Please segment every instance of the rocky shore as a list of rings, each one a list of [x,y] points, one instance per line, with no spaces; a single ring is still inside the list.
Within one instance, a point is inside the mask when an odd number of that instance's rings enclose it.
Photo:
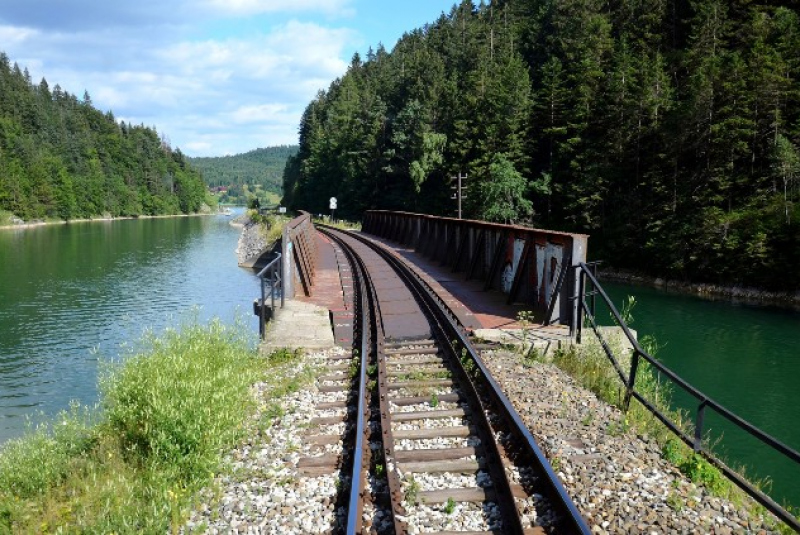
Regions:
[[[601,281],[605,280],[654,287],[680,293],[696,295],[711,299],[727,299],[749,303],[764,304],[772,304],[800,309],[800,292],[772,292],[756,288],[735,286],[727,286],[704,283],[696,283],[673,280],[650,276],[626,271],[606,269],[598,272]]]
[[[236,250],[237,261],[240,266],[251,266],[264,251],[268,245],[260,226],[252,221],[246,213],[231,221],[231,225],[242,228]]]
[[[24,220],[12,215],[4,219],[0,220],[0,230],[15,230],[32,228],[51,225],[67,225],[81,223],[106,222],[126,220],[149,219],[162,219],[180,217],[192,217],[197,216],[216,215],[205,203],[197,213],[183,214],[149,215],[125,216],[114,217],[107,213],[96,217],[80,219],[60,220],[43,220],[39,219],[29,220]]]
[[[729,534],[735,533],[776,534],[774,521],[754,515],[746,506],[714,496],[685,478],[676,468],[663,459],[656,443],[625,429],[624,415],[581,387],[573,379],[553,365],[540,362],[522,364],[519,353],[499,350],[486,356],[487,363],[542,446],[566,488],[595,534],[694,533]],[[197,498],[197,505],[181,532],[185,533],[241,533],[300,534],[329,532],[343,511],[336,509],[336,494],[341,485],[338,472],[312,477],[300,473],[297,462],[301,457],[324,452],[307,441],[306,435],[330,432],[310,423],[320,412],[314,408],[321,402],[343,400],[344,392],[320,393],[313,380],[305,388],[282,399],[272,398],[261,384],[252,388],[260,407],[251,436],[227,456],[228,468],[216,477],[215,485]],[[284,376],[272,379],[285,382],[309,369],[320,376],[330,353],[344,352],[336,349],[308,355]],[[453,524],[453,516],[442,514],[442,526],[426,525],[424,530],[437,530]],[[329,444],[323,451],[333,453],[341,451],[342,444]],[[342,416],[345,408],[332,410],[329,416]]]

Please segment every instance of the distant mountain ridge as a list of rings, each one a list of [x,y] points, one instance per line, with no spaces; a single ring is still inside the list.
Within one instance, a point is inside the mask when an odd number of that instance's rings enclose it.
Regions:
[[[241,189],[244,185],[253,186],[260,185],[263,190],[277,194],[282,194],[282,179],[284,169],[287,159],[297,153],[298,147],[294,145],[283,145],[271,147],[260,148],[244,153],[230,156],[216,157],[199,157],[189,158],[190,163],[201,172],[207,185],[211,188]]]

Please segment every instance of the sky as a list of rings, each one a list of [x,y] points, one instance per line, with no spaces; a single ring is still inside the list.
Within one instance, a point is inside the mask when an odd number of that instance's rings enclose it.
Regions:
[[[456,0],[103,0],[2,0],[0,10],[0,50],[22,68],[27,68],[36,84],[44,77],[51,88],[57,84],[81,99],[87,90],[96,109],[113,112],[117,120],[153,127],[174,146],[190,156],[217,156],[236,154],[263,147],[296,143],[301,113],[318,92],[344,73],[354,53],[364,54],[381,43],[390,51],[403,33],[435,21],[443,12],[448,14]]]

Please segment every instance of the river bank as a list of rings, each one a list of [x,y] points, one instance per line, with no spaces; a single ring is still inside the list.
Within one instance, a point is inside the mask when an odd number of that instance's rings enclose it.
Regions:
[[[751,287],[729,286],[705,283],[696,283],[655,277],[625,270],[602,269],[597,272],[600,280],[604,280],[657,288],[676,293],[689,294],[712,300],[726,300],[754,304],[775,305],[795,309],[800,309],[800,292],[773,292]]]
[[[251,428],[245,426],[257,405],[251,393],[254,384],[265,384],[266,395],[288,388],[284,381],[273,382],[274,375],[296,358],[285,352],[265,357],[255,351],[251,331],[227,326],[216,320],[207,325],[189,324],[165,331],[159,338],[143,339],[143,350],[113,368],[102,380],[104,387],[101,402],[91,407],[75,404],[50,422],[0,447],[0,533],[94,532],[99,533],[165,533],[177,526],[193,495],[223,467],[220,453],[238,444]]]
[[[206,205],[207,210],[202,210],[196,213],[188,214],[141,215],[135,216],[107,217],[100,217],[79,219],[63,220],[37,220],[29,222],[25,222],[21,219],[15,218],[13,223],[7,224],[0,224],[0,230],[10,230],[27,229],[55,225],[65,225],[81,223],[110,222],[124,220],[155,219],[161,219],[181,217],[189,217],[213,215],[217,214]]]
[[[230,222],[230,225],[241,229],[235,253],[239,267],[253,267],[258,259],[268,247],[266,234],[263,230],[261,225],[253,221],[247,212],[237,217]]]

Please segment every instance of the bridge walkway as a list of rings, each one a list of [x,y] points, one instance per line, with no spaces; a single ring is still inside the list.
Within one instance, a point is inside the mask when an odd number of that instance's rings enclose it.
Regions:
[[[505,294],[496,290],[484,290],[482,282],[468,281],[463,273],[455,273],[448,267],[425,258],[413,250],[386,239],[364,233],[364,235],[386,247],[408,263],[442,296],[464,326],[473,334],[482,339],[507,343],[519,342],[523,335],[523,326],[518,320],[518,314],[526,309],[522,304],[509,305]],[[352,298],[349,294],[352,284],[348,267],[342,254],[328,238],[317,232],[318,260],[314,286],[311,296],[298,295],[295,299],[329,309],[337,345],[348,348],[352,341]],[[569,340],[568,327],[558,325],[550,326],[536,324],[525,326],[524,335],[545,347]]]

